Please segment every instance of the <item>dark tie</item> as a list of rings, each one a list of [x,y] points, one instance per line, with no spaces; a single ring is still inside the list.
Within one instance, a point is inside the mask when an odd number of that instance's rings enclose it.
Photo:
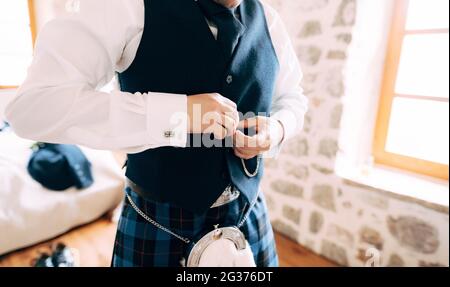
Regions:
[[[218,33],[217,40],[220,44],[226,56],[231,58],[235,49],[239,42],[239,38],[244,34],[245,27],[236,17],[233,10],[225,7],[217,3],[212,0],[198,0],[199,5],[205,16],[208,20],[212,22],[216,25],[218,29]]]

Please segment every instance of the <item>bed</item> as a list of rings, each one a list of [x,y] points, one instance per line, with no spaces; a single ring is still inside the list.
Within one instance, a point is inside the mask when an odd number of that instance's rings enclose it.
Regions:
[[[63,192],[56,192],[45,189],[31,178],[26,171],[26,166],[32,151],[30,148],[33,142],[19,138],[10,130],[9,132],[0,132],[0,255],[41,242],[48,240],[64,233],[78,226],[94,221],[109,211],[115,209],[123,198],[123,189],[124,175],[111,152],[94,150],[80,147],[92,164],[92,169],[95,182],[90,188],[83,190],[70,189]],[[5,100],[0,93],[0,121],[2,117],[2,110],[5,105]]]

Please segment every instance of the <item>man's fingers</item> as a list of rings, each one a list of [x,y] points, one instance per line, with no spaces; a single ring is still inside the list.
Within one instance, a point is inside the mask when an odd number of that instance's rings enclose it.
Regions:
[[[255,138],[257,139],[255,139],[257,143],[257,147],[261,149],[259,150],[267,151],[269,150],[271,145],[270,136],[269,132],[266,130],[264,130],[256,135]],[[248,147],[251,148],[253,147]]]
[[[251,159],[257,156],[259,154],[251,153],[246,153],[237,148],[235,148],[234,151],[235,155],[238,157],[246,160]]]
[[[232,118],[227,115],[222,115],[220,124],[226,129],[226,137],[234,135],[235,131],[236,131],[238,122],[233,118]]]
[[[220,96],[221,101],[225,104],[235,109],[237,109],[237,104],[231,100],[223,96]]]
[[[237,124],[236,120],[226,115],[224,115],[219,112],[212,112],[205,115],[203,120],[203,124],[208,127],[203,131],[206,133],[212,133],[216,139],[223,139],[229,136],[233,136],[236,130]]]
[[[268,151],[270,148],[270,140],[267,135],[267,133],[262,132],[256,135],[251,137],[247,136],[240,131],[239,130],[235,133],[234,144],[235,142],[235,147],[242,148],[253,151]]]
[[[238,127],[240,121],[239,114],[239,113],[236,108],[233,108],[229,106],[224,105],[221,110],[222,114],[223,114],[233,119],[235,122],[234,130],[236,130]]]
[[[243,120],[239,123],[238,129],[239,128],[243,129],[246,128],[250,128],[255,127],[257,130],[258,126],[258,119],[256,118],[251,118]]]
[[[240,147],[240,148],[248,146],[251,140],[251,137],[246,136],[244,133],[239,130],[237,130],[235,134],[234,141],[235,147]]]
[[[227,129],[220,124],[219,123],[215,123],[211,126],[211,130],[214,135],[215,138],[219,140],[222,140],[226,138],[227,136]]]
[[[235,148],[239,148],[242,151],[244,151],[256,153],[262,153],[266,152],[270,150],[270,146],[269,144],[265,144],[260,146],[255,147],[241,146],[240,147],[236,146],[235,147]]]
[[[235,148],[235,150],[237,150],[241,155],[254,157],[255,156],[261,153],[258,153],[260,152],[248,150],[244,148]]]
[[[225,114],[230,114],[234,115],[232,116],[234,119],[236,114],[237,116],[237,120],[239,123],[239,114],[237,108],[237,104],[232,101],[229,99],[222,96],[220,96],[220,98],[219,102],[221,107],[220,108],[221,112]]]
[[[229,136],[233,135],[234,131],[236,130],[240,120],[239,115],[239,113],[237,109],[237,105],[232,101],[222,96],[221,95],[220,101],[221,103],[220,112],[224,115],[232,119],[234,123],[233,123],[232,127],[228,125],[228,121],[221,123],[225,126],[230,130]]]

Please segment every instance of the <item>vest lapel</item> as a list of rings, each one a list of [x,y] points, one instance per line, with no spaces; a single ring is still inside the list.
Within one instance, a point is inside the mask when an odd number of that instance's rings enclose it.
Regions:
[[[239,53],[241,49],[242,45],[242,43],[245,39],[249,29],[247,20],[248,14],[246,2],[247,1],[243,0],[238,9],[240,10],[240,19],[245,28],[245,30],[242,36],[240,37],[239,42],[235,49],[231,60],[233,61]]]

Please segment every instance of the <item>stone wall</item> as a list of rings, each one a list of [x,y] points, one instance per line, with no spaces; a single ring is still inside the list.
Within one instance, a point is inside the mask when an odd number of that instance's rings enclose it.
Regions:
[[[312,250],[342,265],[357,266],[379,265],[386,266],[425,266],[448,265],[448,243],[449,221],[448,211],[438,211],[413,202],[390,196],[385,193],[344,180],[337,176],[334,169],[337,154],[339,148],[340,123],[343,111],[343,96],[345,92],[343,73],[347,58],[348,48],[351,43],[357,0],[266,0],[280,13],[290,33],[304,72],[303,88],[310,101],[310,111],[307,116],[304,131],[297,137],[286,144],[278,160],[268,160],[265,178],[262,185],[266,193],[274,228],[290,237]]]

